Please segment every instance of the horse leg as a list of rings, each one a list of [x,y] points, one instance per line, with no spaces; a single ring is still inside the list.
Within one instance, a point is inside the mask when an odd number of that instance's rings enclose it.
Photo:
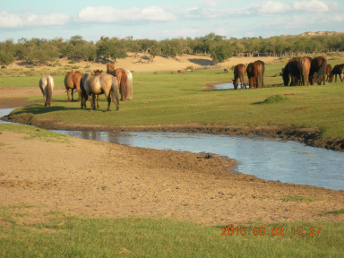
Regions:
[[[70,93],[69,89],[67,89],[67,93],[68,101],[66,102],[70,102]]]
[[[110,111],[111,95],[109,94],[108,98],[107,96],[108,106],[106,112]]]
[[[73,102],[73,97],[74,89],[71,89],[71,92],[72,100]]]
[[[99,96],[101,95],[97,95],[97,108],[99,108]]]
[[[78,100],[76,101],[80,101],[81,95],[81,90],[79,89],[77,89],[78,95]]]
[[[94,107],[93,96],[91,93],[89,96],[89,98],[91,105],[90,111],[93,111]]]

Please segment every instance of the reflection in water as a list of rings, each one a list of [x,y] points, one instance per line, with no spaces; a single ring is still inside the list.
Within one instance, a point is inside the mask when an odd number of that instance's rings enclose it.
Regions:
[[[213,86],[218,90],[233,89],[234,89],[234,87],[233,83],[225,83],[221,84],[215,85]]]
[[[252,175],[268,180],[280,181],[284,183],[291,183],[312,185],[337,190],[344,190],[344,153],[330,150],[305,146],[301,143],[293,141],[284,141],[280,139],[276,139],[260,137],[251,138],[239,136],[218,135],[199,133],[146,132],[106,132],[56,131],[68,134],[74,137],[128,145],[130,146],[160,149],[166,149],[195,152],[195,153],[206,152],[214,153],[236,159],[239,163],[238,168],[238,172]]]

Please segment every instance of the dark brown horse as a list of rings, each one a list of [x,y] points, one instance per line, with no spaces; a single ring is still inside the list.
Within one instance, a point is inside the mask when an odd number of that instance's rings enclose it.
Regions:
[[[227,73],[229,72],[229,69],[228,68],[224,68],[224,72]]]
[[[121,101],[131,100],[133,97],[133,77],[130,71],[126,69],[120,68],[115,69],[114,65],[108,62],[107,67],[107,73],[112,75],[116,77],[117,79],[119,89],[121,96]]]
[[[329,81],[330,79],[330,75],[332,70],[332,66],[328,64],[326,67],[326,73],[327,77],[326,81],[331,82]],[[332,80],[331,81],[332,83]]]
[[[95,107],[95,95],[105,94],[108,102],[108,106],[106,111],[109,111],[111,100],[113,101],[116,106],[116,110],[120,109],[119,108],[118,91],[118,86],[117,81],[115,77],[109,74],[105,74],[97,76],[89,73],[85,73],[82,77],[82,95],[81,108],[86,107],[86,102],[89,96],[91,104],[91,112]]]
[[[245,88],[245,73],[246,69],[245,65],[241,64],[239,64],[235,66],[234,71],[234,77],[233,81],[234,89],[237,89],[238,87],[238,78],[240,78],[241,85],[241,89]]]
[[[311,64],[311,59],[307,57],[304,57],[300,58],[297,65],[300,73],[301,83],[301,85],[305,86],[309,85],[309,75]]]
[[[81,81],[82,73],[78,72],[80,71],[70,70],[72,71],[68,71],[66,75],[64,80],[64,84],[66,89],[68,98],[68,102],[70,102],[70,94],[69,90],[71,90],[72,100],[73,102],[73,93],[74,89],[76,89],[78,93],[78,100],[76,101],[79,101],[81,96]]]
[[[289,85],[289,76],[291,77],[291,81],[290,86],[296,86],[300,84],[300,72],[298,68],[298,64],[299,58],[291,58],[286,65],[284,69],[282,69],[283,73],[282,75],[285,87]]]
[[[325,84],[325,78],[327,62],[327,59],[323,57],[320,56],[313,59],[312,59],[310,71],[309,75],[309,79],[311,84],[312,85],[316,83],[320,86],[322,81],[324,86]]]
[[[338,64],[340,65],[335,65],[332,70],[330,74],[329,81],[330,82],[334,81],[333,80],[333,76],[335,75],[335,82],[337,82],[337,75],[339,75],[339,77],[342,83],[343,77],[342,79],[343,75],[343,72],[344,64]]]
[[[264,68],[263,64],[265,64],[261,61],[256,61],[253,63],[249,63],[246,70],[249,82],[249,88],[252,89],[254,85],[255,88],[262,88],[263,86],[263,80]]]

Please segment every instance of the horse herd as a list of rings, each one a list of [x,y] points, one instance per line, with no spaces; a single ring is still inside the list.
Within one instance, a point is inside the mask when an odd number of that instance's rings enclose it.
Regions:
[[[286,65],[282,70],[282,75],[283,81],[285,86],[312,85],[316,83],[319,85],[322,83],[325,85],[325,81],[332,82],[335,74],[335,82],[337,82],[337,75],[339,75],[340,80],[343,81],[343,72],[344,64],[335,65],[332,69],[331,65],[327,64],[327,59],[323,57],[319,56],[314,58],[307,57],[295,58],[291,58]],[[327,78],[324,77],[327,76]]]
[[[265,65],[263,61],[259,60],[256,61],[248,64],[247,67],[243,64],[239,64],[231,68],[234,72],[234,77],[233,81],[234,89],[238,89],[239,80],[240,78],[241,88],[242,89],[246,87],[245,82],[245,72],[246,72],[248,79],[249,83],[249,87],[250,89],[255,88],[262,88],[264,85],[263,79],[265,70]],[[224,68],[224,72],[229,72],[228,68]]]
[[[108,102],[108,106],[106,111],[109,111],[111,100],[113,101],[116,106],[117,111],[119,108],[119,104],[118,91],[121,95],[121,101],[131,100],[133,97],[133,77],[130,71],[126,69],[120,68],[115,69],[114,65],[108,62],[107,67],[107,73],[102,75],[102,70],[95,70],[93,75],[89,72],[82,74],[81,72],[74,70],[68,71],[64,79],[64,83],[67,94],[68,102],[70,102],[70,90],[73,102],[73,98],[74,88],[78,93],[78,102],[81,98],[81,108],[86,108],[86,102],[89,97],[91,104],[91,112],[95,107],[95,96],[97,96],[97,108],[99,108],[99,95],[104,94]],[[52,93],[54,86],[54,81],[52,75],[43,75],[39,82],[39,86],[44,98],[45,106],[52,106]]]
[[[344,81],[344,64],[335,65],[332,69],[332,66],[327,64],[327,59],[320,56],[313,58],[307,57],[295,58],[291,58],[282,70],[282,75],[284,86],[311,85],[316,83],[325,85],[325,81],[332,82],[335,75],[335,82],[337,82],[337,75],[339,75],[340,80]],[[234,72],[234,77],[233,81],[234,89],[238,88],[239,78],[241,83],[241,88],[245,88],[245,71],[249,81],[249,88],[260,88],[264,86],[263,79],[265,67],[263,61],[258,60],[248,64],[246,68],[244,64],[239,64],[231,68]],[[228,68],[224,68],[224,72],[229,72]],[[325,74],[328,77],[325,79]]]

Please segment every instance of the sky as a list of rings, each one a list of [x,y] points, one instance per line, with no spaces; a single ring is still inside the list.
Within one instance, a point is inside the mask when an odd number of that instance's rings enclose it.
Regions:
[[[300,0],[296,1],[286,0],[275,1],[223,0],[179,0],[169,1],[147,0],[105,0],[99,1],[81,0],[57,0],[0,0],[0,41],[12,39],[16,42],[20,39],[42,38],[46,39],[61,38],[67,40],[76,35],[82,36],[84,40],[97,42],[102,36],[111,38],[113,37],[124,38],[131,36],[135,39],[150,39],[161,40],[182,37],[201,37],[213,32],[226,38],[261,37],[266,38],[285,34],[297,35],[307,31],[331,31],[344,32],[344,0],[327,1],[315,0]]]

